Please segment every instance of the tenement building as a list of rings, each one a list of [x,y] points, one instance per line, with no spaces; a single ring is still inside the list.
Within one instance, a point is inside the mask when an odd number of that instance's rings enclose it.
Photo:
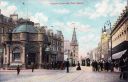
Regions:
[[[2,36],[5,36],[8,32],[9,34],[9,30],[10,32],[15,26],[15,22],[13,21],[13,17],[14,15],[9,16],[11,17],[7,17],[2,14],[1,13],[1,9],[0,11],[0,67],[2,67],[3,59],[3,45],[1,44],[2,38]]]
[[[36,68],[41,68],[54,62],[63,62],[64,58],[64,39],[63,35],[61,31],[57,31],[57,33],[53,33],[53,31],[48,29],[46,28],[48,27],[40,27],[38,28],[34,27],[34,23],[31,21],[27,20],[17,19],[21,22],[14,23],[16,24],[14,27],[12,23],[12,26],[6,25],[8,26],[7,28],[12,30],[8,30],[8,32],[4,31],[3,33],[3,28],[5,28],[7,27],[2,25],[10,24],[5,22],[6,23],[1,24],[0,29],[1,35],[0,33],[1,38],[0,41],[0,45],[2,45],[1,49],[2,53],[2,64],[4,68],[14,68],[18,65],[19,65],[23,68],[29,68],[34,64]],[[0,20],[2,20],[1,17]]]
[[[125,9],[124,11],[123,9],[123,14],[122,12],[120,17],[119,15],[119,17],[113,28],[113,29],[111,33],[112,37],[112,50],[113,56],[112,54],[112,59],[118,59],[122,57],[126,57],[128,54],[128,5]]]

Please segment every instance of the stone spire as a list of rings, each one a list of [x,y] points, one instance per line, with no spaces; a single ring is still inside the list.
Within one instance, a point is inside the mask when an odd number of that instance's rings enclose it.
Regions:
[[[75,27],[73,33],[72,38],[71,45],[78,46],[76,35]]]

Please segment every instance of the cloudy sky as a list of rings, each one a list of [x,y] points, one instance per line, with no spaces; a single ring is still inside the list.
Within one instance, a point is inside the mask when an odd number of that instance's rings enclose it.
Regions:
[[[78,29],[76,29],[77,34],[77,38],[79,43],[79,54],[83,56],[86,55],[87,52],[91,50],[97,46],[99,41],[100,41],[101,29],[103,28],[104,24],[107,20],[110,20],[112,24],[114,24],[120,14],[125,7],[127,3],[127,0],[0,0],[0,9],[2,10],[2,14],[8,16],[11,14],[15,13],[19,14],[19,17],[23,17],[24,18],[28,17],[33,21],[37,23],[39,23],[43,26],[48,26],[48,28],[51,28],[55,30],[60,30],[63,32],[65,40],[71,40],[73,29],[74,27]]]

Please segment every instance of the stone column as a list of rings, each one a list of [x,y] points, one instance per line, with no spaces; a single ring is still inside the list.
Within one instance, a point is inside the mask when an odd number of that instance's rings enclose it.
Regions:
[[[22,50],[20,51],[23,53],[20,53],[21,57],[21,61],[23,66],[21,67],[25,68],[26,62],[25,61],[26,57],[25,59],[26,52],[25,54],[26,50],[25,52],[25,42],[22,46]]]
[[[13,56],[12,52],[13,50],[11,46],[10,48],[10,64],[12,61],[12,54]]]
[[[39,62],[38,60],[39,64],[39,68],[41,68],[42,62],[42,44],[40,44],[40,47],[39,50],[40,48],[39,53],[39,57],[38,55],[39,58]]]
[[[4,67],[7,68],[8,68],[9,58],[9,47],[7,43],[6,48],[4,51]]]
[[[3,59],[4,68],[6,64],[6,54],[7,56],[6,52],[7,54],[6,47],[6,45],[4,48]]]

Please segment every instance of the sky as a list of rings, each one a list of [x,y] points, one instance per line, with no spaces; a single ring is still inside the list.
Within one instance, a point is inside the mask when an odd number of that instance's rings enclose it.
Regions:
[[[101,31],[106,21],[110,20],[112,25],[116,22],[117,18],[119,17],[122,12],[123,8],[124,10],[127,3],[127,0],[0,0],[0,7],[2,14],[9,17],[11,13],[12,14],[14,13],[18,14],[19,17],[26,18],[30,18],[30,20],[36,23],[40,23],[41,26],[49,26],[47,27],[54,30],[54,31],[58,30],[62,31],[65,40],[70,40],[71,42],[73,30],[74,26],[76,29],[76,33],[79,46],[79,55],[85,57],[87,52],[97,47],[99,42],[100,42]]]

